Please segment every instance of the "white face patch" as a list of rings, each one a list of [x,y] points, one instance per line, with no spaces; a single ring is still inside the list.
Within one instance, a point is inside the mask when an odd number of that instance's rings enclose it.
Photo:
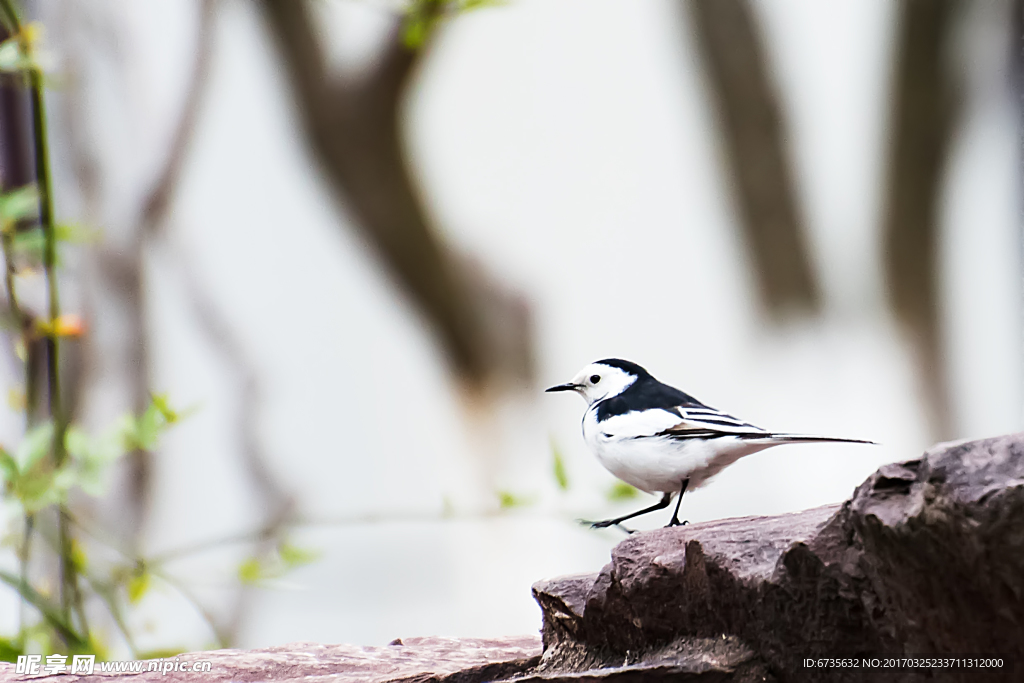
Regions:
[[[636,377],[620,369],[604,365],[600,363],[590,363],[573,378],[572,383],[579,387],[575,390],[587,401],[588,405],[592,405],[596,402],[612,396],[618,395],[636,381]]]

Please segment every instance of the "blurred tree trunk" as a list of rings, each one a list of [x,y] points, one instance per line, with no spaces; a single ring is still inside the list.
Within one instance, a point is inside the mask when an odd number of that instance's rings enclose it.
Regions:
[[[884,222],[884,257],[890,305],[913,345],[933,435],[941,440],[954,434],[950,395],[940,323],[940,306],[938,290],[938,201],[956,105],[945,56],[957,5],[951,0],[905,0],[898,4],[899,12],[890,132],[891,140]]]
[[[819,287],[811,264],[785,147],[785,135],[780,108],[752,10],[746,0],[691,0],[688,5],[710,85],[716,100],[727,163],[734,183],[736,199],[762,300],[769,313],[776,317],[792,310],[815,313],[820,307]]]
[[[328,179],[407,296],[432,325],[457,373],[475,387],[495,378],[530,380],[533,372],[533,355],[527,306],[522,298],[504,289],[480,268],[468,265],[448,247],[430,227],[403,149],[400,130],[401,101],[423,52],[404,45],[398,17],[383,52],[359,79],[345,79],[331,72],[307,0],[259,0],[262,10],[278,47],[301,115],[307,138]],[[433,12],[444,12],[444,3],[430,3]]]

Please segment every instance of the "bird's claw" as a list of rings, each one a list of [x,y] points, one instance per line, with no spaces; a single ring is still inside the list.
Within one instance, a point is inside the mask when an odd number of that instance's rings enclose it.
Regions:
[[[630,529],[613,519],[614,520],[591,521],[582,519],[578,519],[577,522],[594,529],[598,529],[607,528],[613,526],[617,527],[631,535],[637,532],[634,530]]]
[[[669,528],[677,526],[684,526],[689,524],[688,519],[681,522],[677,519],[673,518],[665,528]]]

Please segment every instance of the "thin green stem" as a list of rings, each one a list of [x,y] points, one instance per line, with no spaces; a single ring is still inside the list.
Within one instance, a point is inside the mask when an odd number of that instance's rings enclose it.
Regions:
[[[51,331],[45,339],[49,413],[54,423],[53,454],[55,466],[60,468],[67,457],[64,444],[67,425],[62,406],[59,360],[60,340],[53,327],[60,314],[60,307],[56,265],[56,231],[54,217],[53,196],[43,78],[42,72],[36,67],[30,67],[28,74],[32,111],[37,190],[39,197],[40,221],[44,237],[43,265],[46,277],[48,297],[48,315]],[[81,598],[78,594],[77,577],[72,556],[72,545],[66,512],[61,505],[58,515],[60,581],[60,604],[65,619],[69,620],[73,603],[83,626],[85,622],[84,611],[80,609]]]
[[[129,648],[132,658],[137,658],[138,649],[133,638],[118,604],[117,586],[103,583],[91,577],[88,573],[84,573],[83,578],[107,608],[107,610]]]
[[[12,224],[4,226],[2,233],[2,241],[5,263],[4,285],[6,290],[10,312],[20,330],[24,329],[25,314],[22,309],[18,298],[14,280],[16,273],[16,265],[13,250],[13,236],[16,225]]]
[[[217,649],[233,646],[229,635],[219,626],[216,618],[190,590],[180,581],[163,572],[157,571],[152,571],[153,576],[157,577],[176,589],[178,593],[193,605],[206,622],[212,633],[216,642]]]
[[[2,22],[12,35],[19,33],[21,29],[20,15],[13,3],[9,0],[0,0],[0,13],[3,13],[0,17],[0,22]]]
[[[28,585],[29,581],[29,563],[31,555],[31,545],[34,523],[34,515],[26,513],[24,520],[25,527],[21,547],[19,550],[19,568],[20,580],[22,585]],[[26,616],[25,609],[26,603],[24,600],[20,602],[19,617],[19,634],[24,634],[26,627]]]
[[[0,582],[6,583],[17,591],[24,601],[36,608],[64,640],[67,645],[75,649],[85,651],[89,638],[79,635],[58,610],[30,585],[22,581],[20,577],[15,576],[0,570]]]
[[[52,174],[49,155],[49,143],[44,92],[43,73],[36,67],[31,67],[28,72],[32,109],[37,190],[39,197],[40,221],[44,236],[43,266],[46,276],[48,296],[48,315],[51,326],[60,316],[60,305],[58,279],[56,265],[56,230],[54,214]],[[49,410],[55,425],[54,438],[54,453],[55,463],[58,467],[62,465],[66,456],[64,441],[67,425],[61,401],[61,388],[59,366],[59,335],[52,333],[47,338],[47,367],[49,383]]]
[[[194,606],[207,623],[211,630],[219,647],[228,645],[230,640],[224,630],[219,626],[215,617],[185,586],[182,582],[162,570],[157,560],[146,560],[130,551],[124,549],[120,544],[94,529],[73,518],[72,523],[85,534],[116,552],[129,562],[134,563],[144,562],[151,575],[165,582],[176,590],[183,598]],[[104,597],[108,604],[108,608],[116,620],[121,618],[114,613],[118,611],[114,602]],[[134,650],[135,646],[127,629],[122,629],[130,648]],[[256,538],[258,534],[254,533],[241,537],[232,537],[239,542]],[[96,583],[86,575],[86,579],[96,589]],[[96,591],[103,597],[102,592]]]
[[[52,171],[50,161],[43,72],[36,66],[31,66],[27,71],[32,113],[37,191],[39,195],[40,221],[44,236],[43,266],[46,275],[48,299],[48,315],[51,331],[45,341],[49,412],[54,424],[53,454],[55,465],[59,468],[66,460],[65,441],[67,422],[62,405],[59,363],[60,341],[53,328],[60,315],[60,305],[56,261],[56,230],[54,214]],[[60,505],[58,517],[60,580],[60,604],[65,621],[69,621],[73,603],[82,628],[87,624],[72,556],[72,546],[67,511]],[[10,0],[0,0],[0,7],[13,27],[23,35],[19,14]],[[31,58],[32,45],[26,39],[23,43],[23,48]]]

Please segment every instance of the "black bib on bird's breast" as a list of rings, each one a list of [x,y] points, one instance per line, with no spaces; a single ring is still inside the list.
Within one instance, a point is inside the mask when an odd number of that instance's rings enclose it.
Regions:
[[[645,377],[641,376],[622,393],[598,402],[596,416],[598,422],[602,422],[608,418],[636,411],[659,409],[678,413],[677,406],[704,406],[697,399],[673,387],[662,383],[648,375]]]

